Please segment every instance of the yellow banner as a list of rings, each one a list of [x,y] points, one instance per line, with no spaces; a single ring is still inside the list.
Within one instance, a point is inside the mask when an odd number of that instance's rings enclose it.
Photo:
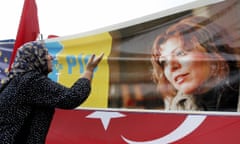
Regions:
[[[107,59],[111,51],[112,41],[111,35],[108,33],[103,33],[97,35],[86,37],[66,40],[60,41],[63,48],[61,52],[57,56],[58,63],[55,66],[58,71],[58,82],[64,85],[69,87],[84,73],[86,64],[90,55],[94,54],[99,55],[104,51],[104,58],[98,66],[94,71],[92,83],[92,90],[90,95],[86,101],[80,107],[98,107],[103,108],[107,107],[108,102],[109,80],[109,66],[107,62]]]

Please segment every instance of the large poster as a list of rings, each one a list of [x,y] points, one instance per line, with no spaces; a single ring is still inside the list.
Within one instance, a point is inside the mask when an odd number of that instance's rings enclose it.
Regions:
[[[139,109],[170,110],[205,111],[217,111],[236,112],[238,108],[239,90],[239,40],[240,36],[239,25],[240,20],[239,15],[239,2],[236,0],[228,0],[197,7],[192,9],[188,9],[152,20],[98,34],[85,36],[78,36],[70,38],[48,41],[46,43],[49,50],[56,58],[54,72],[49,76],[53,79],[69,87],[81,74],[84,70],[84,66],[89,55],[94,53],[97,54],[104,52],[105,56],[103,61],[95,71],[93,83],[93,89],[91,95],[81,107],[100,108],[116,108]]]
[[[106,30],[97,31],[93,34],[83,34],[66,37],[62,37],[45,40],[46,45],[54,59],[53,64],[53,72],[48,75],[51,79],[69,87],[83,74],[87,60],[92,53],[98,55],[103,52],[105,54],[103,59],[94,71],[91,94],[87,100],[75,110],[56,110],[46,141],[47,144],[77,144],[81,143],[94,144],[102,144],[111,143],[124,144],[128,143],[135,144],[184,144],[189,143],[200,144],[204,143],[219,144],[239,144],[240,119],[239,115],[240,107],[239,103],[240,83],[239,69],[240,31],[239,27],[240,19],[240,0],[197,0],[190,4],[183,5],[157,14],[134,21],[129,25],[110,28]],[[13,42],[6,44],[0,42],[0,79],[5,78]]]
[[[49,50],[56,58],[54,62],[55,70],[49,77],[69,87],[82,73],[89,54],[105,52],[104,58],[95,71],[92,83],[92,93],[85,103],[75,110],[69,111],[57,109],[48,134],[46,144],[77,144],[81,143],[96,144],[114,143],[121,144],[184,144],[189,143],[200,144],[204,143],[233,144],[239,144],[239,112],[239,61],[240,31],[239,27],[240,19],[239,14],[240,4],[239,0],[227,0],[204,5],[205,1],[198,1],[181,9],[177,8],[161,14],[156,18],[131,25],[91,35],[46,41]]]

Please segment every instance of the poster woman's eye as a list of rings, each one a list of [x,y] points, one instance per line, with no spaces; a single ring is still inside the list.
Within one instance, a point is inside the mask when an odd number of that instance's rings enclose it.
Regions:
[[[175,54],[175,56],[185,56],[186,54],[186,52],[184,50],[180,49],[178,49]]]

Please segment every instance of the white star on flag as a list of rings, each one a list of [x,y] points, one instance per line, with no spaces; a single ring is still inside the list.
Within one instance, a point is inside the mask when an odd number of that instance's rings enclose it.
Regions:
[[[110,112],[100,111],[96,111],[92,113],[85,117],[90,118],[97,119],[101,119],[103,125],[105,130],[108,128],[109,123],[112,118],[118,118],[125,117],[125,115],[118,112]]]

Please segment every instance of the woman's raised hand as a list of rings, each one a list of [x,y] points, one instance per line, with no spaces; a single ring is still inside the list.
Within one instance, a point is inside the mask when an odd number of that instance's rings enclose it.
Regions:
[[[104,53],[103,53],[97,57],[96,58],[95,54],[92,55],[88,61],[86,66],[86,70],[89,71],[93,71],[95,67],[99,64],[102,59],[104,55]]]
[[[104,53],[101,53],[100,55],[96,57],[95,54],[92,55],[88,61],[86,65],[86,70],[83,75],[82,77],[84,77],[90,80],[92,79],[93,70],[95,69],[102,59],[104,55]]]

